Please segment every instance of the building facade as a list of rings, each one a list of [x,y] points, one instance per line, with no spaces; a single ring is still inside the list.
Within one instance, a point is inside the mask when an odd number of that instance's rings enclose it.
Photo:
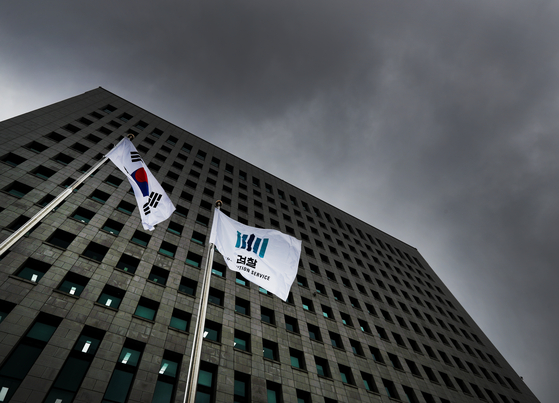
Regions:
[[[135,134],[134,144],[177,208],[176,212],[152,232],[143,230],[129,182],[111,162],[106,163],[0,258],[0,402],[183,402],[214,201],[223,200],[222,211],[244,224],[277,229],[303,240],[298,276],[286,303],[226,268],[219,253],[215,253],[198,389],[197,402],[311,403],[358,402],[465,402],[526,403],[538,401],[429,266],[416,249],[354,217],[125,100],[102,87],[0,123],[0,241],[7,238],[105,155],[124,135]]]

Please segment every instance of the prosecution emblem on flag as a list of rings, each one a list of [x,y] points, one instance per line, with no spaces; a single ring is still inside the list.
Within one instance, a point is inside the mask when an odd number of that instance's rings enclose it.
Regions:
[[[219,210],[215,210],[210,237],[210,241],[223,256],[228,268],[239,273],[248,280],[256,284],[286,301],[288,297],[290,288],[297,274],[301,248],[301,241],[279,231],[268,229],[263,229],[247,226],[228,217]]]
[[[264,258],[266,250],[268,245],[269,239],[267,238],[262,239],[257,237],[253,234],[248,235],[242,234],[237,230],[237,238],[235,247],[237,248],[244,249],[250,252],[251,251],[256,254],[261,258]],[[260,248],[260,254],[258,252]]]

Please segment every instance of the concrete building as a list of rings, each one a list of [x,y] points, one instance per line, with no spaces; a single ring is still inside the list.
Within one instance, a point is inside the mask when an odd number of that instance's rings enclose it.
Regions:
[[[225,268],[220,254],[215,254],[197,402],[409,402],[465,402],[526,403],[538,401],[429,266],[416,249],[104,89],[99,88],[0,123],[0,240],[5,239],[96,162],[127,133],[135,134],[134,144],[177,208],[173,216],[151,232],[144,232],[128,180],[109,161],[0,258],[0,402],[182,402],[188,369],[213,205],[218,198],[224,202],[222,210],[238,221],[257,227],[275,228],[304,241],[298,276],[286,303]]]

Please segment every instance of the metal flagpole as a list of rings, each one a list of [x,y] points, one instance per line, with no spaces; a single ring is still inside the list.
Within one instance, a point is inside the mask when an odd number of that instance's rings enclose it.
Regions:
[[[0,245],[0,256],[2,255],[12,246],[25,234],[38,223],[66,198],[83,182],[109,159],[104,157],[80,177],[70,186],[61,193],[34,216],[11,235]],[[124,139],[124,138],[116,145],[118,146]],[[133,140],[133,135],[129,133],[128,137],[132,136]]]
[[[191,356],[190,361],[184,398],[183,403],[195,403],[196,393],[199,371],[204,334],[204,329],[207,307],[209,292],[212,270],[214,251],[214,243],[209,243],[208,250],[200,302],[198,313]],[[222,203],[219,199],[215,204],[216,209],[220,209]]]

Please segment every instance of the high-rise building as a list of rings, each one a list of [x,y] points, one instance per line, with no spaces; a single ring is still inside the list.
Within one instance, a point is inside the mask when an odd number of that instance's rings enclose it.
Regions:
[[[198,388],[197,402],[314,402],[459,402],[530,403],[538,400],[415,249],[399,240],[125,100],[100,88],[0,123],[0,240],[7,238],[105,155],[119,139],[133,132],[136,147],[177,208],[170,219],[158,225],[153,232],[144,231],[129,183],[111,161],[106,163],[0,258],[0,402],[183,402],[214,201],[223,200],[222,211],[238,221],[257,227],[275,228],[304,241],[298,275],[286,303],[226,268],[219,253],[215,253]]]

